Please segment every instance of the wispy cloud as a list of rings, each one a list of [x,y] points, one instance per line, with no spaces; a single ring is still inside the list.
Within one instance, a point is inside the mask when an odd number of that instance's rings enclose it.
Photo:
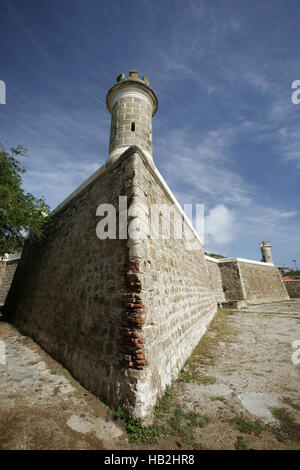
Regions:
[[[23,179],[25,190],[32,193],[37,196],[45,196],[47,202],[53,210],[59,204],[86,179],[101,166],[95,161],[89,162],[85,160],[81,161],[76,160],[76,165],[69,152],[60,149],[54,146],[45,147],[41,148],[33,148],[30,153],[30,163]],[[55,165],[52,164],[53,159],[55,159]]]
[[[300,233],[300,225],[297,212],[293,210],[285,210],[267,205],[262,197],[258,199],[258,194],[263,194],[264,190],[259,186],[252,185],[240,176],[239,173],[230,168],[235,156],[231,147],[239,137],[240,132],[244,132],[244,123],[240,127],[232,128],[225,126],[209,131],[205,134],[196,136],[198,143],[189,135],[189,131],[181,129],[166,135],[159,141],[160,155],[160,168],[168,183],[181,203],[205,203],[206,219],[205,217],[206,250],[222,251],[226,247],[234,254],[236,250],[235,245],[248,240],[255,248],[259,239],[269,238],[275,241],[292,233]],[[296,239],[300,240],[300,235],[295,235]]]
[[[159,140],[158,145],[160,152],[160,164],[163,174],[167,175],[168,180],[181,199],[185,196],[203,202],[219,201],[247,206],[252,201],[249,197],[250,187],[238,174],[228,168],[231,159],[230,146],[235,136],[236,131],[229,127],[223,126],[218,129],[210,130],[203,134],[191,137],[189,131],[182,129],[172,131]]]

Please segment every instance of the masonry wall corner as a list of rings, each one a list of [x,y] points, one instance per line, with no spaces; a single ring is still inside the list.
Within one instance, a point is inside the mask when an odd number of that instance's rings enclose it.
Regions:
[[[208,277],[201,242],[194,237],[192,250],[188,249],[186,240],[156,240],[151,238],[145,225],[139,225],[145,236],[142,240],[129,239],[101,240],[96,236],[96,209],[100,204],[109,203],[118,208],[120,195],[127,196],[129,205],[139,203],[148,208],[154,203],[179,206],[155,168],[137,147],[131,147],[116,161],[107,167],[64,204],[60,205],[53,218],[54,222],[46,237],[39,241],[31,240],[26,243],[19,266],[5,304],[4,315],[22,331],[34,339],[50,354],[65,366],[82,385],[113,407],[121,407],[128,413],[145,419],[150,416],[157,398],[176,377],[180,369],[200,339],[216,312],[217,306]],[[141,216],[132,210],[128,222],[131,227]]]

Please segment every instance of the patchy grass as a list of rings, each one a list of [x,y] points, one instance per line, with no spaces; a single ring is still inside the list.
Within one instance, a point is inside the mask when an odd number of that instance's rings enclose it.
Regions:
[[[173,411],[168,422],[170,426],[171,430],[170,434],[183,438],[183,442],[188,443],[192,442],[195,438],[194,432],[195,428],[202,428],[206,426],[210,423],[210,418],[205,415],[201,415],[197,413],[193,412],[185,412],[182,408],[177,405]]]
[[[238,332],[228,326],[228,315],[232,314],[232,310],[219,309],[215,317],[212,321],[208,329],[208,333],[211,332],[214,334],[208,334],[204,335],[185,364],[178,377],[178,381],[183,382],[192,382],[205,385],[213,384],[217,381],[214,377],[208,376],[199,372],[199,368],[203,365],[209,364],[213,365],[216,355],[216,346],[219,341],[225,342]]]
[[[202,445],[204,444],[198,443],[194,443],[193,448],[195,450],[206,450],[205,446]]]
[[[227,404],[227,400],[224,397],[220,396],[211,396],[213,397],[209,397],[211,401],[220,401],[224,403],[225,404]]]
[[[284,408],[271,408],[270,410],[275,419],[279,420],[281,431],[290,438],[293,439],[300,439],[300,425],[297,423],[295,423],[294,419],[288,411]]]
[[[223,372],[227,374],[231,374],[237,372],[237,369],[235,368],[229,368],[225,369],[224,367]],[[253,370],[251,369],[250,369],[251,371]]]
[[[8,425],[9,424],[13,423],[15,422],[19,420],[20,419],[16,416],[12,416],[14,417],[8,417],[6,421]]]
[[[284,387],[283,388],[285,391],[295,393],[293,392],[298,392],[298,390],[292,388]]]
[[[167,437],[170,433],[169,429],[162,426],[154,426],[156,425],[146,427],[142,425],[139,419],[129,419],[126,423],[126,429],[129,435],[129,441],[133,443],[145,442],[152,443],[156,443],[159,437]]]
[[[172,411],[173,408],[175,403],[175,396],[173,387],[167,387],[163,395],[159,401],[157,403],[154,413],[157,418],[163,419],[167,419]]]
[[[108,411],[108,416],[112,419],[116,420],[125,427],[128,435],[129,442],[134,443],[146,442],[151,443],[156,443],[159,437],[167,437],[169,434],[168,429],[163,426],[159,426],[155,425],[151,426],[142,426],[140,419],[136,419],[126,415],[123,410],[119,409]]]
[[[157,442],[159,438],[164,438],[172,436],[179,440],[177,442],[180,448],[180,442],[191,444],[193,448],[197,448],[197,442],[195,442],[195,429],[200,429],[206,426],[210,423],[210,419],[207,415],[184,410],[177,402],[173,387],[168,387],[162,397],[157,403],[154,413],[154,420],[152,426],[143,426],[139,420],[125,415],[120,409],[113,411],[109,413],[110,418],[115,419],[124,425],[128,434],[129,441],[135,443],[143,442],[150,443]],[[228,326],[228,315],[232,314],[231,310],[219,309],[215,317],[209,326],[208,333],[202,338],[185,364],[181,372],[179,373],[178,382],[192,382],[204,385],[212,384],[216,382],[216,378],[204,374],[199,371],[202,364],[207,363],[208,359],[212,364],[216,354],[215,355],[216,344],[220,341],[225,342],[236,333],[233,329]],[[213,397],[216,399],[225,402],[227,401],[221,397]]]
[[[300,411],[300,405],[299,405],[296,403],[292,402],[290,398],[286,397],[283,397],[282,400],[284,403],[290,406],[295,409],[295,410]]]
[[[260,433],[263,429],[263,428],[259,421],[250,421],[245,419],[241,416],[232,418],[229,422],[237,426],[240,432],[250,434],[254,434],[256,435]]]
[[[18,394],[16,393],[9,393],[7,396],[7,398],[12,399],[14,399],[18,397]]]
[[[219,341],[225,342],[231,339],[233,335],[237,334],[238,331],[228,326],[228,316],[232,314],[231,310],[219,309],[213,320],[210,324],[206,334],[203,336],[191,355],[185,363],[185,369],[187,366],[190,372],[191,372],[197,369],[202,364],[207,364],[208,362],[213,365],[216,355],[216,346]],[[208,334],[213,331],[212,335]]]
[[[200,384],[207,385],[212,384],[216,382],[215,378],[211,376],[207,376],[196,372],[192,372],[184,371],[184,370],[180,372],[178,377],[178,381],[183,382],[192,382]]]
[[[196,412],[186,411],[182,409],[176,400],[173,387],[166,388],[166,390],[162,398],[159,400],[154,413],[156,421],[161,425],[167,426],[169,435],[181,438],[184,443],[191,443],[195,438],[194,430],[197,428],[202,428],[206,426],[210,423],[210,419],[207,415],[202,415]]]
[[[246,450],[248,449],[248,445],[246,441],[245,441],[240,437],[238,437],[238,438],[235,445],[235,449],[238,450]]]
[[[177,402],[174,396],[174,391],[172,387],[168,387],[166,391],[161,399],[159,400],[154,412],[154,421],[152,426],[143,426],[140,420],[128,416],[120,409],[114,410],[110,410],[108,414],[110,418],[115,419],[126,428],[128,438],[131,443],[157,443],[159,438],[166,438],[170,436],[176,437],[179,441],[179,448],[181,440],[184,444],[193,444],[193,448],[197,448],[202,445],[195,443],[195,429],[207,426],[211,420],[208,416],[190,411],[185,411]]]

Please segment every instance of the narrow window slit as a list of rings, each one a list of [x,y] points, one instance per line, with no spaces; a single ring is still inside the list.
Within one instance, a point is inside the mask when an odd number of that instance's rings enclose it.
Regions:
[[[135,122],[132,122],[131,125],[131,131],[134,132],[135,130]]]

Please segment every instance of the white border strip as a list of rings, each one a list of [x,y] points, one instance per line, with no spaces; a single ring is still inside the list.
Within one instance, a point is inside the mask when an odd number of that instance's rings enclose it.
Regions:
[[[219,260],[218,262],[218,259],[211,257],[207,255],[205,255],[205,259],[208,261],[210,261],[214,262],[218,264]],[[223,259],[222,257],[221,259]]]
[[[223,263],[235,261],[248,263],[261,265],[263,266],[274,267],[276,266],[272,263],[268,263],[254,260],[245,259],[241,258],[224,258],[226,259],[222,259],[218,260],[218,263]]]
[[[133,87],[129,87],[131,88],[125,88],[121,90],[116,92],[111,101],[111,108],[112,110],[114,105],[119,99],[128,97],[132,98],[136,97],[136,98],[144,100],[147,104],[148,103],[151,107],[153,111],[153,103],[149,97],[147,93],[143,93],[140,89]]]

